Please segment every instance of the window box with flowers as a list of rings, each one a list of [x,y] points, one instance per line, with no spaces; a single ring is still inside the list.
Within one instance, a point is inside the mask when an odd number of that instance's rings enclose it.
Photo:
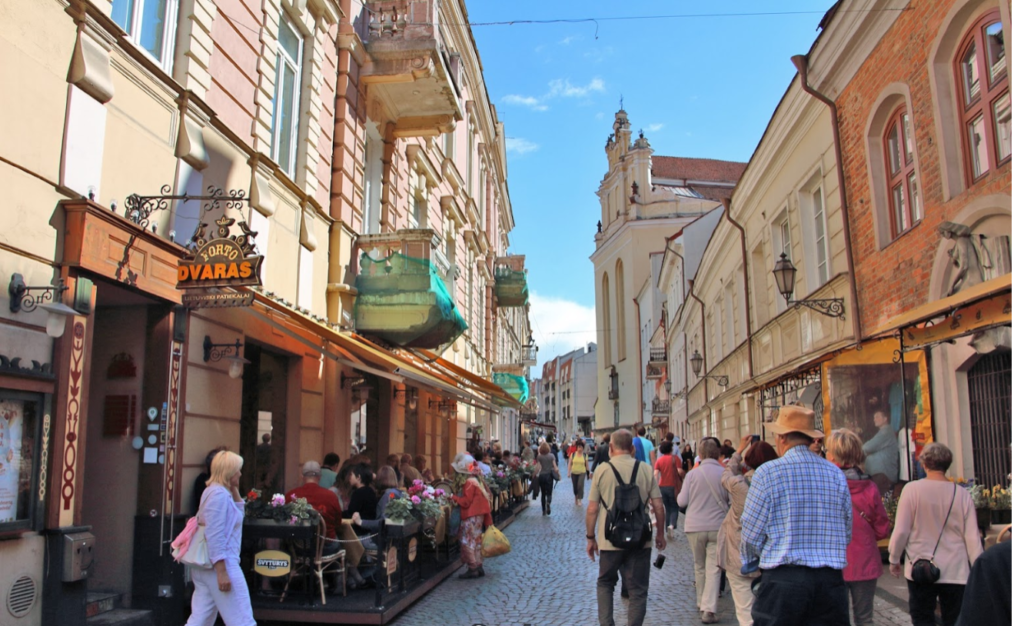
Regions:
[[[976,515],[979,529],[984,530],[988,528],[992,522],[992,514],[993,502],[992,493],[990,489],[979,483],[972,483],[967,487],[972,498],[976,511]]]
[[[1000,485],[997,485],[992,488],[991,492],[993,504],[991,520],[993,524],[1008,524],[1012,523],[1012,486],[1004,488]]]
[[[245,501],[245,523],[257,525],[272,525],[276,524],[299,525],[310,525],[318,523],[319,513],[303,498],[297,498],[287,503],[284,494],[275,494],[268,500],[264,500],[260,491],[253,489],[247,495]]]

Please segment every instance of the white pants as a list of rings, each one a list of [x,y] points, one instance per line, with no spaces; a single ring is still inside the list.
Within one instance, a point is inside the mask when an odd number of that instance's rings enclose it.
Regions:
[[[721,571],[718,565],[717,531],[703,531],[699,532],[686,532],[687,538],[693,553],[697,599],[700,611],[716,613]]]
[[[751,586],[753,579],[737,574],[730,572],[726,572],[735,606],[736,615],[739,626],[752,626],[753,622],[752,615],[752,609],[754,601],[754,597]]]
[[[227,572],[231,581],[231,590],[227,592],[220,592],[215,569],[208,569],[191,568],[191,576],[195,586],[195,592],[192,599],[192,614],[185,626],[213,626],[219,613],[226,626],[255,626],[248,588],[243,574],[237,561],[233,562],[225,560]]]

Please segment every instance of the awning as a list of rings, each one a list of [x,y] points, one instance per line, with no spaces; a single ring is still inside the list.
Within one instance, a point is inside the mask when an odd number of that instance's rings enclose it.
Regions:
[[[507,408],[519,408],[521,404],[498,385],[446,360],[427,350],[417,350],[414,354],[426,363],[434,365],[463,380],[469,387],[474,388],[480,393],[486,396],[490,396],[497,404]]]
[[[305,315],[259,291],[254,291],[254,302],[283,315],[302,328],[328,341],[343,357],[329,355],[345,365],[388,379],[398,381],[405,379],[455,397],[460,401],[488,410],[497,411],[501,409],[484,398],[458,387],[459,380],[438,374],[422,368],[410,360],[402,358],[357,335],[335,329]],[[298,340],[323,352],[322,348],[295,335]]]
[[[942,299],[920,306],[891,319],[871,334],[882,334],[922,323],[947,314],[971,304],[1005,294],[1010,294],[1012,290],[1012,272],[996,278],[979,284]],[[1009,297],[1006,297],[1006,315],[1009,315]],[[964,320],[965,324],[971,320]]]

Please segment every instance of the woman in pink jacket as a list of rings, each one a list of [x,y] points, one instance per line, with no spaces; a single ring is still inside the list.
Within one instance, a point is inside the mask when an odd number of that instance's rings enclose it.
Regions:
[[[856,626],[873,625],[873,602],[877,580],[883,572],[880,552],[876,542],[891,533],[891,525],[876,484],[860,469],[865,459],[861,438],[848,429],[839,429],[831,432],[825,443],[826,458],[844,471],[851,495],[854,514],[851,541],[847,548],[847,567],[842,571],[850,593]]]

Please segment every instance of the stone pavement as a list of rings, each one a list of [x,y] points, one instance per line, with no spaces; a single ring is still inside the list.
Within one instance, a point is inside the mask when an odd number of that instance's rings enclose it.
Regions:
[[[551,516],[542,516],[538,499],[504,530],[512,546],[511,554],[484,560],[485,578],[460,581],[455,574],[390,623],[396,626],[562,626],[580,626],[597,624],[596,599],[597,564],[590,561],[585,552],[585,507],[575,507],[570,481],[558,482],[554,491]],[[696,606],[692,554],[683,534],[678,531],[665,552],[667,559],[661,571],[652,568],[646,625],[700,625]],[[876,597],[875,624],[879,626],[910,625],[909,616],[894,605]],[[719,601],[720,625],[737,625],[729,590]],[[619,598],[615,592],[615,624],[626,625],[625,601]],[[563,460],[562,475],[567,476]]]

